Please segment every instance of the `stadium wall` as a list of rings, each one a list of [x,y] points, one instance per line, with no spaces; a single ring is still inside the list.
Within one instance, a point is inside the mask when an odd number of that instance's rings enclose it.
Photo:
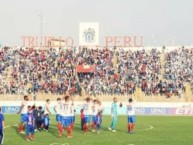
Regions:
[[[169,116],[176,115],[193,115],[193,103],[156,103],[158,102],[145,103],[137,102],[135,105],[136,115],[166,115],[164,116],[171,115]],[[2,112],[5,114],[14,114],[18,112],[19,110],[19,106],[21,105],[21,101],[12,101],[14,102],[6,101],[2,102],[0,102],[0,106],[2,107]],[[111,102],[103,102],[104,110],[103,114],[104,113],[106,115],[110,114],[111,110]],[[126,115],[126,103],[123,103],[123,107],[119,107],[118,112],[121,115]],[[75,102],[76,115],[77,114],[79,114],[83,102]],[[44,106],[45,102],[41,101],[35,102],[30,101],[29,105]],[[54,112],[53,107],[56,102],[51,102],[50,107],[51,105],[51,111],[54,115]]]

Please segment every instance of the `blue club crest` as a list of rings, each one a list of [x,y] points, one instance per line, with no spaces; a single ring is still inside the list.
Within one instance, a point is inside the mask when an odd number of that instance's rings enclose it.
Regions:
[[[84,37],[83,35],[85,42],[90,43],[96,42],[95,41],[95,30],[93,28],[89,28],[84,31]]]

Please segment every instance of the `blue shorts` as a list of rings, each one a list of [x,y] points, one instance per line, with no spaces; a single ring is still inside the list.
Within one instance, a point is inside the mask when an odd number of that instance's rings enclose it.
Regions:
[[[31,125],[27,125],[26,128],[26,135],[27,135],[31,134],[29,133],[34,134],[34,127]]]
[[[92,117],[92,122],[95,123],[97,122],[97,118],[94,114]]]
[[[21,124],[22,123],[27,122],[27,114],[21,114],[20,119]]]
[[[88,115],[87,114],[84,118],[84,123],[90,123],[90,116]]]
[[[130,115],[129,117],[128,115],[128,123],[135,123],[135,116],[134,115]]]
[[[75,116],[71,116],[71,123],[74,123],[75,121]]]
[[[71,117],[68,116],[64,117],[63,115],[62,120],[63,121],[61,121],[63,126],[65,127],[69,127],[71,124]]]
[[[69,116],[69,119],[71,125],[72,123],[72,116]]]
[[[56,122],[61,122],[61,115],[57,114],[56,115]]]

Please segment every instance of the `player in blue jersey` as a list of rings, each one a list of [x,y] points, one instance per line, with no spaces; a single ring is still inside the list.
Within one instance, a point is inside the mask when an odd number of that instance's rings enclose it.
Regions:
[[[96,117],[96,128],[98,135],[100,132],[100,130],[102,122],[102,115],[101,111],[99,111]]]
[[[35,110],[34,115],[36,124],[36,128],[39,132],[40,131],[43,129],[44,119],[44,112],[42,108],[42,106],[39,106],[37,110]]]
[[[35,118],[33,114],[33,110],[32,110],[31,106],[28,106],[28,112],[26,120],[26,141],[34,140],[35,126]]]
[[[3,145],[4,135],[4,116],[1,112],[1,106],[0,109],[0,145]]]
[[[111,106],[111,111],[112,121],[110,127],[108,127],[108,131],[109,130],[113,132],[116,132],[115,128],[117,123],[118,108],[117,99],[115,96],[113,99],[113,102]]]

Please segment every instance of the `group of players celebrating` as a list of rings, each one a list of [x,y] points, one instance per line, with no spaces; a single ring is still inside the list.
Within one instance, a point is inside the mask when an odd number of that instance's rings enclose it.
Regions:
[[[20,110],[17,114],[21,114],[21,120],[18,128],[18,132],[20,133],[24,133],[23,130],[25,125],[26,130],[25,135],[26,133],[26,141],[34,140],[34,135],[36,130],[40,130],[42,129],[48,131],[49,127],[49,119],[50,121],[49,115],[51,114],[50,107],[50,100],[46,100],[46,103],[44,107],[44,112],[41,107],[36,108],[35,105],[31,106],[29,106],[28,100],[29,100],[28,96],[24,96],[24,100],[21,105]],[[60,138],[66,129],[66,137],[68,138],[72,138],[72,132],[74,128],[75,118],[75,112],[76,112],[74,103],[73,98],[68,95],[66,95],[62,98],[57,98],[57,102],[54,106],[54,110],[56,114],[56,119],[58,131],[58,135]],[[92,131],[93,132],[97,132],[99,135],[102,122],[102,114],[104,109],[99,100],[90,98],[91,97],[87,97],[81,107],[80,113],[81,123],[81,127],[85,135],[88,133],[90,126]],[[128,133],[133,133],[135,120],[135,113],[134,109],[133,100],[131,97],[126,104],[128,119]],[[112,132],[116,132],[115,128],[117,123],[118,117],[118,107],[122,107],[122,103],[118,104],[117,102],[117,98],[115,97],[111,106],[111,111],[112,121],[110,127],[107,128]]]

